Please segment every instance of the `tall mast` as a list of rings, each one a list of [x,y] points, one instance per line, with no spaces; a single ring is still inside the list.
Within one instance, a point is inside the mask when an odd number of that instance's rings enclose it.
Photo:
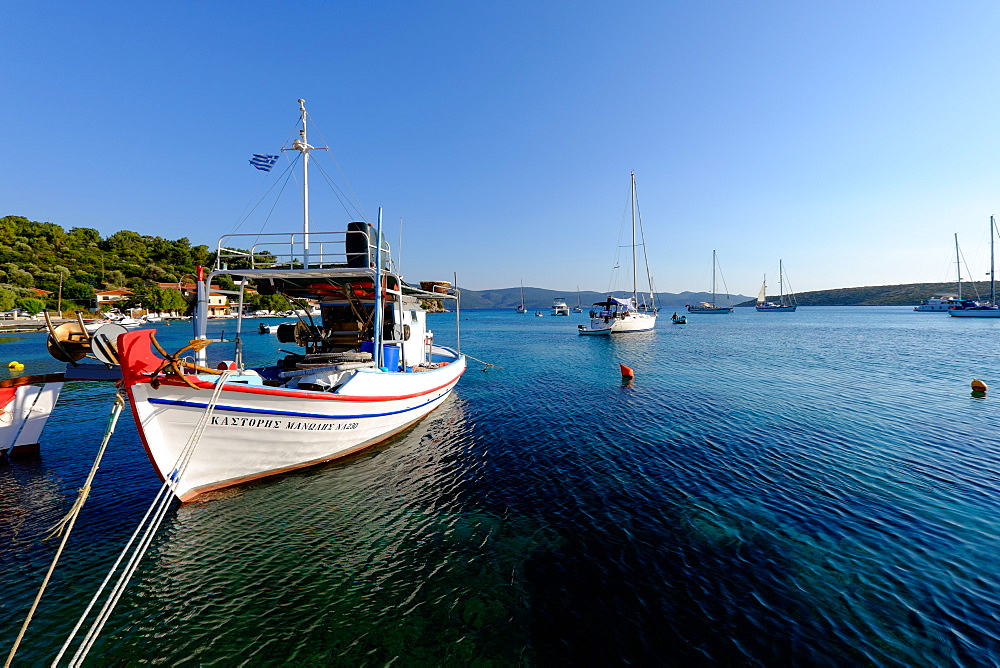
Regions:
[[[784,306],[783,291],[783,267],[782,260],[779,259],[779,304]]]
[[[716,295],[716,283],[715,279],[716,257],[716,250],[713,250],[713,263],[712,286],[712,306],[715,307]]]
[[[957,239],[957,232],[954,235],[955,240],[956,254],[956,260],[958,280],[958,299],[960,302],[962,298],[962,294],[961,269],[959,247]]]
[[[631,201],[632,245],[633,284],[633,303],[638,305],[637,290],[637,279],[636,268],[637,264],[636,255],[635,217],[635,180],[634,171],[631,174]]]
[[[994,306],[996,305],[995,297],[994,260],[994,247],[995,229],[994,216],[991,215],[990,225],[991,243],[991,270],[990,274],[991,278],[991,283],[990,304]]]

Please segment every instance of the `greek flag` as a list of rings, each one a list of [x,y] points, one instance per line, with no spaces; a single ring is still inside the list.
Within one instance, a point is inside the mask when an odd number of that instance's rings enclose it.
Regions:
[[[269,172],[280,157],[276,155],[253,154],[253,158],[249,160],[250,164],[256,168],[263,171]]]

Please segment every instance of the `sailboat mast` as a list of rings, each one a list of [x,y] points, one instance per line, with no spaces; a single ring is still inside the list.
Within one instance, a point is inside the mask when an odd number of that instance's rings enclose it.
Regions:
[[[637,276],[636,269],[637,265],[636,254],[635,219],[635,177],[634,170],[631,174],[631,213],[632,235],[632,257],[633,279],[633,303],[638,305],[637,290]]]
[[[990,273],[991,279],[991,285],[990,302],[991,306],[996,306],[995,295],[995,288],[994,251],[995,227],[994,216],[991,215],[990,225],[991,243],[991,269]]]
[[[955,241],[956,255],[956,259],[958,282],[958,300],[961,301],[962,300],[961,275],[961,267],[960,258],[959,247],[957,239],[957,233],[954,234]]]
[[[783,267],[782,260],[779,259],[779,304],[783,306],[784,305],[783,290]]]
[[[716,250],[713,250],[713,264],[712,287],[712,306],[715,307],[716,297]]]

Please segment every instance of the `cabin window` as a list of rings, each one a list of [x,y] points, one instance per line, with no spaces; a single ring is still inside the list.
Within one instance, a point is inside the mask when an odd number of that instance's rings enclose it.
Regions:
[[[416,310],[412,310],[410,311],[411,317],[411,322],[415,323],[418,322],[418,317],[417,312]]]

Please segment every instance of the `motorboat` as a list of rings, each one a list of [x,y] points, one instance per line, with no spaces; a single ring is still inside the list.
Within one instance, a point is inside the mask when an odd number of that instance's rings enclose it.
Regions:
[[[552,316],[570,316],[570,310],[564,298],[558,297],[554,299],[552,306]]]

